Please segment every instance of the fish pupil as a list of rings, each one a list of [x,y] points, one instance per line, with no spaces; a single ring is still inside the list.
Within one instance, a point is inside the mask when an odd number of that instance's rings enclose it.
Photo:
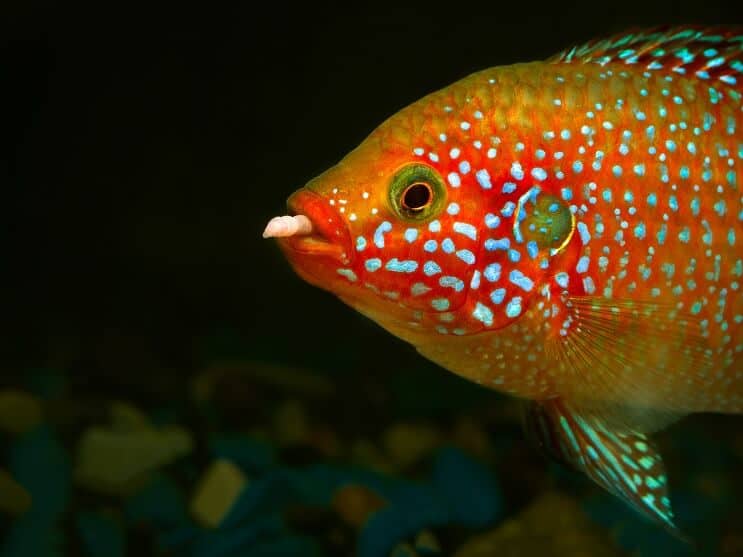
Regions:
[[[422,210],[429,206],[433,197],[431,186],[423,182],[416,182],[407,187],[403,193],[401,205],[407,210],[417,212]]]

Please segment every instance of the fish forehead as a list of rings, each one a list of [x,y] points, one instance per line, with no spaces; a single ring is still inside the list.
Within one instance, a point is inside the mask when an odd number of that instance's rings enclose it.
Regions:
[[[610,117],[624,113],[627,107],[655,108],[655,100],[666,101],[658,103],[657,110],[666,109],[684,115],[698,98],[722,96],[724,106],[730,99],[710,84],[681,76],[669,76],[636,70],[604,68],[600,66],[556,64],[542,61],[488,69],[471,75],[410,105],[386,121],[372,136],[386,145],[409,144],[413,139],[425,147],[437,147],[440,134],[445,133],[449,139],[465,142],[466,149],[472,147],[467,141],[479,136],[487,138],[499,132],[516,134],[511,139],[528,138],[535,144],[545,143],[562,130],[561,124],[571,121],[579,126],[601,124]],[[532,136],[533,131],[546,136],[541,138]],[[646,110],[646,116],[652,116],[652,111]],[[578,115],[581,121],[573,120]]]

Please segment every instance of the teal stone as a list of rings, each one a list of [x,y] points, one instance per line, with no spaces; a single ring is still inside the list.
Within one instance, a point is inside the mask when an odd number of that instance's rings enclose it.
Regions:
[[[124,509],[127,521],[137,523],[151,523],[158,527],[170,527],[186,523],[189,519],[187,514],[185,497],[178,485],[170,478],[164,475],[156,474],[143,489],[126,501]]]
[[[437,491],[448,506],[452,521],[468,527],[478,528],[493,524],[504,515],[504,503],[502,493],[494,474],[483,464],[456,448],[443,448],[436,455],[431,479]]]
[[[77,528],[81,541],[86,553],[89,557],[125,557],[125,540],[123,527],[113,519],[97,513],[84,512],[79,514],[76,521]]]

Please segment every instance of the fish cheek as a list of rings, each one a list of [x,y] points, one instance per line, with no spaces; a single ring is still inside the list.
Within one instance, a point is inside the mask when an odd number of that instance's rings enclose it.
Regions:
[[[477,249],[473,241],[463,241],[444,226],[439,230],[438,225],[434,224],[432,232],[427,225],[405,229],[408,239],[417,234],[415,240],[408,243],[404,258],[397,260],[408,262],[415,270],[400,277],[405,279],[399,283],[400,303],[407,308],[420,312],[430,313],[435,320],[438,314],[447,314],[461,308],[466,301],[471,280],[474,273]]]

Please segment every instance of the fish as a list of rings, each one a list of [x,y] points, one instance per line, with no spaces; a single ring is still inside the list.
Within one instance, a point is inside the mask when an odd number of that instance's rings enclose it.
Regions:
[[[568,48],[547,59],[484,69],[426,96],[391,116],[336,164],[288,197],[287,214],[270,220],[262,236],[275,239],[300,278],[331,293],[445,369],[485,387],[522,399],[525,432],[541,449],[578,470],[645,517],[678,536],[663,459],[652,435],[692,413],[743,414],[743,304],[740,293],[743,270],[743,201],[740,189],[743,161],[743,29],[730,26],[665,26],[627,31]]]

